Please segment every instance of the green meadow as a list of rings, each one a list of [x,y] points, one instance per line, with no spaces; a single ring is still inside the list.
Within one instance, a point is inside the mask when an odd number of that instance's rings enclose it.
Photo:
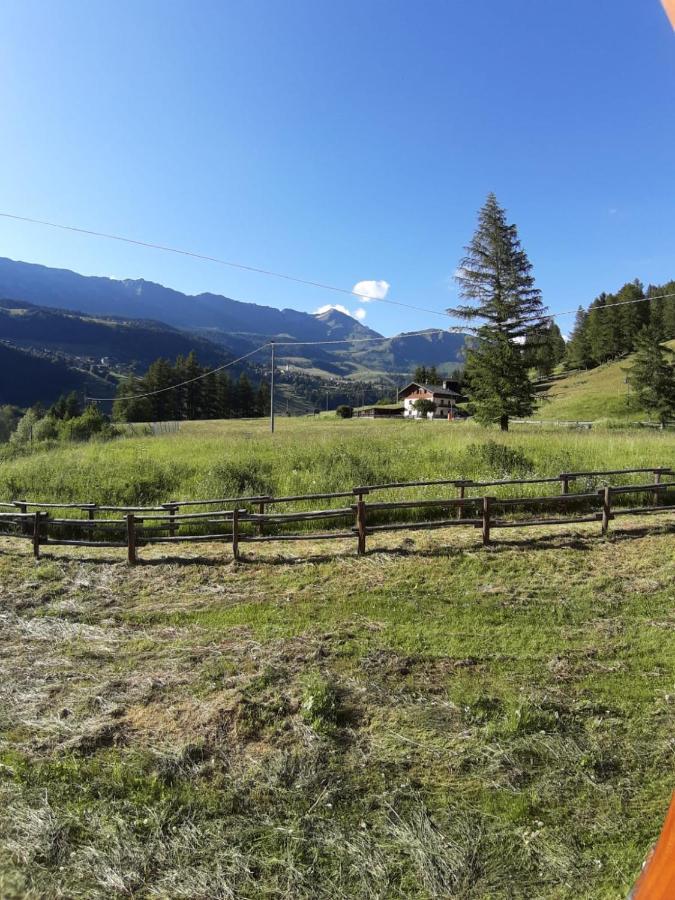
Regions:
[[[675,465],[675,439],[672,433],[647,430],[597,429],[590,431],[547,430],[515,425],[507,435],[469,423],[351,420],[324,417],[280,418],[273,436],[265,419],[182,423],[178,434],[132,436],[104,443],[70,444],[4,461],[0,467],[0,499],[21,498],[69,502],[94,502],[102,504],[146,504],[175,499],[197,499],[264,494],[278,495],[347,490],[361,484],[448,478],[481,479],[554,475],[561,472]]]

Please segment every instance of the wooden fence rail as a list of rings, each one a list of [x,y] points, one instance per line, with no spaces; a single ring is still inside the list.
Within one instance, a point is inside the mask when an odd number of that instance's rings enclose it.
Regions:
[[[126,548],[129,565],[138,562],[138,547],[154,544],[222,541],[231,543],[233,557],[239,560],[241,543],[315,540],[356,539],[357,555],[365,555],[368,535],[389,531],[418,530],[465,526],[481,529],[483,545],[492,543],[494,529],[600,522],[602,534],[607,534],[610,521],[617,516],[675,511],[675,496],[667,503],[668,493],[675,493],[675,480],[663,481],[663,475],[675,475],[675,470],[665,467],[563,473],[555,477],[487,481],[483,482],[455,479],[360,486],[349,491],[277,497],[262,495],[235,499],[232,508],[180,514],[181,507],[222,504],[222,499],[199,501],[172,501],[156,506],[119,507],[69,503],[64,504],[19,500],[1,504],[0,525],[15,529],[11,536],[31,538],[35,558],[39,558],[41,547],[52,545],[113,548]],[[367,502],[372,492],[419,486],[457,486],[459,496]],[[561,493],[541,496],[498,497],[485,493],[468,497],[468,489],[519,485],[548,484],[561,482]],[[570,482],[580,478],[598,478],[630,474],[653,474],[652,482],[629,485],[605,485],[592,491],[569,493]],[[275,513],[267,510],[273,504],[350,497],[356,501],[348,506]],[[352,527],[319,532],[309,531],[264,533],[284,526],[347,519]],[[632,495],[650,495],[649,506],[616,506],[615,499]],[[412,510],[427,513],[437,511],[443,518],[395,521],[396,513],[405,514]],[[87,518],[52,518],[49,510],[87,511]],[[527,510],[543,506],[544,514],[527,518],[518,517],[518,507]],[[122,512],[121,518],[95,518],[95,511]],[[183,528],[207,528],[206,532],[184,533]],[[555,507],[554,515],[545,515],[548,506]],[[378,521],[382,514],[394,521]]]

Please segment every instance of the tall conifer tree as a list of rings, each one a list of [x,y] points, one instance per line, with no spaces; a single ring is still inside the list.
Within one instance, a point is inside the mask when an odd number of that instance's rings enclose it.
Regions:
[[[499,422],[502,430],[507,430],[510,416],[529,416],[535,408],[536,395],[528,374],[527,360],[523,351],[525,339],[542,333],[547,327],[540,292],[535,286],[531,265],[518,237],[516,226],[507,222],[505,212],[492,192],[480,212],[476,231],[456,275],[464,305],[448,311],[467,320],[482,320],[483,324],[473,330],[477,341],[468,351],[465,372],[476,417],[483,422]]]
[[[675,416],[675,364],[672,360],[673,354],[662,347],[657,330],[653,327],[645,326],[638,335],[634,362],[627,379],[634,393],[634,402],[637,407],[655,414],[662,425]]]

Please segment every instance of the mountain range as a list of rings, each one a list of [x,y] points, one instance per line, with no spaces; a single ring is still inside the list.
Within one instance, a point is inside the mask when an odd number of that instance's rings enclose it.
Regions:
[[[194,349],[202,363],[210,365],[239,356],[272,339],[278,342],[344,341],[340,344],[277,348],[278,364],[319,377],[359,378],[388,377],[394,382],[410,374],[418,363],[450,369],[461,362],[465,335],[430,330],[422,335],[385,337],[333,307],[320,315],[247,303],[212,293],[189,295],[144,279],[117,279],[88,275],[0,257],[0,299],[0,332],[0,338],[20,348],[58,351],[76,356],[113,358],[115,362],[140,371],[158,356],[173,358]],[[381,338],[381,344],[363,340]]]

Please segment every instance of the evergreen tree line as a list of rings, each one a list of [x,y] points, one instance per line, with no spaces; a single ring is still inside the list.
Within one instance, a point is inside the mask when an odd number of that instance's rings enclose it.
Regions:
[[[127,379],[119,384],[113,408],[113,419],[117,421],[142,422],[268,416],[270,408],[270,385],[264,380],[255,388],[244,371],[234,379],[227,370],[206,375],[209,370],[200,364],[193,351],[186,357],[179,356],[173,364],[161,358],[152,363],[144,375],[136,379]],[[150,396],[140,396],[154,391],[164,391]],[[181,384],[173,390],[165,389]]]
[[[585,311],[581,306],[577,313],[574,328],[567,345],[565,364],[567,368],[593,368],[605,362],[621,357],[638,350],[642,329],[648,329],[653,338],[661,342],[675,338],[675,297],[632,303],[622,306],[612,306],[612,304],[669,294],[675,294],[675,280],[661,286],[649,286],[646,291],[639,279],[626,284],[615,294],[601,294]]]

